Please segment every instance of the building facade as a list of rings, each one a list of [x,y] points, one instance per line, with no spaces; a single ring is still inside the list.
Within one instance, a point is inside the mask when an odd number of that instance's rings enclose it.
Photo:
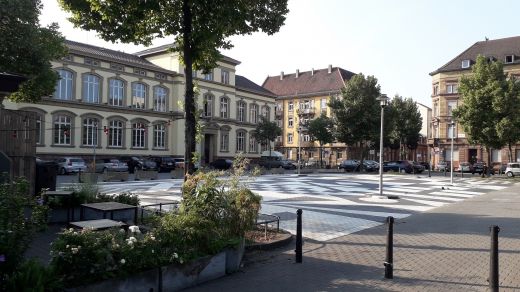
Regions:
[[[346,82],[355,74],[347,70],[329,65],[328,68],[303,72],[296,71],[295,73],[286,75],[282,72],[277,76],[267,77],[262,86],[276,95],[276,111],[275,115],[277,123],[283,130],[283,134],[275,143],[276,149],[285,154],[287,158],[297,160],[298,148],[302,148],[301,159],[312,162],[319,159],[319,146],[317,142],[311,141],[311,137],[306,132],[306,123],[322,114],[331,115],[330,109],[327,105],[331,97],[341,94],[341,89],[345,87]],[[324,146],[323,161],[333,166],[345,159],[347,154],[347,147],[342,143],[333,143]]]
[[[27,129],[36,131],[37,156],[50,159],[62,156],[80,156],[90,160],[93,156],[114,157],[126,155],[139,156],[184,156],[184,110],[182,104],[184,93],[184,72],[178,55],[167,52],[168,46],[159,47],[134,54],[130,54],[66,40],[70,54],[61,60],[52,61],[52,65],[61,78],[58,82],[54,94],[34,104],[4,102],[6,108],[24,110],[36,113],[35,129]],[[260,115],[274,119],[274,97],[271,93],[244,77],[235,74],[235,67],[241,63],[223,55],[218,67],[208,74],[193,73],[199,90],[197,101],[202,113],[203,138],[197,147],[201,154],[203,163],[208,163],[219,157],[234,157],[239,151],[252,158],[259,156],[261,146],[251,136]],[[242,104],[247,107],[247,115],[242,115]]]
[[[507,75],[520,75],[520,36],[502,39],[481,41],[476,43],[457,56],[446,64],[430,74],[432,78],[432,110],[431,131],[432,135],[429,140],[429,144],[433,147],[433,162],[436,166],[439,161],[451,161],[451,140],[453,136],[453,163],[456,168],[462,162],[487,161],[488,155],[491,155],[491,162],[496,166],[508,162],[508,149],[492,149],[490,154],[480,145],[469,145],[466,135],[458,124],[451,126],[453,120],[452,112],[461,102],[458,90],[458,84],[461,77],[467,74],[471,74],[471,67],[475,62],[478,55],[482,55],[493,61],[500,61],[504,63],[504,70]],[[520,161],[520,147],[516,144],[512,154],[513,160]]]

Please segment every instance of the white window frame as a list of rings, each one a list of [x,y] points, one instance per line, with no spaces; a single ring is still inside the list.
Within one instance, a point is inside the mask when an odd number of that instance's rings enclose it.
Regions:
[[[237,107],[237,120],[241,122],[244,122],[246,119],[246,103],[242,101],[239,101]]]
[[[294,105],[293,101],[289,101],[288,104],[288,111],[292,112],[293,110],[294,112]]]
[[[100,77],[97,76],[92,74],[86,74],[84,75],[83,76],[83,101],[87,103],[99,103],[100,101]]]
[[[120,148],[123,147],[123,136],[124,122],[123,122],[119,120],[112,120],[109,122],[108,137],[108,147],[116,147]]]
[[[229,99],[226,97],[224,96],[220,98],[220,117],[223,118],[228,118],[229,116]]]
[[[288,127],[291,128],[294,126],[294,121],[293,117],[288,117]]]
[[[124,83],[122,80],[118,79],[109,79],[109,102],[108,100],[109,105],[116,106],[123,106],[124,104],[124,96],[125,92],[124,87]]]
[[[210,73],[204,74],[202,75],[204,75],[203,78],[204,80],[208,81],[212,81],[214,80],[213,75],[213,71],[208,72]]]
[[[470,67],[471,62],[470,61],[469,59],[464,59],[466,60],[462,60],[461,64],[461,68],[465,69]]]
[[[96,118],[87,117],[83,119],[82,128],[82,145],[85,146],[98,146],[99,136],[98,131],[99,133],[99,120]]]
[[[164,123],[158,123],[160,124],[155,124],[153,127],[153,142],[154,140],[153,148],[158,149],[165,149],[166,147],[166,127]]]
[[[56,86],[54,94],[54,98],[56,99],[63,100],[72,100],[73,98],[73,83],[74,75],[71,71],[63,69],[58,69],[57,72],[60,78],[57,83]]]
[[[245,152],[245,146],[246,136],[246,132],[242,131],[238,131],[236,134],[236,152]]]
[[[507,64],[511,64],[515,62],[515,55],[506,55],[504,58],[504,63]],[[511,59],[511,61],[508,61],[508,57],[512,58]]]
[[[258,105],[256,104],[251,104],[250,107],[250,122],[254,124],[256,124],[258,121]]]
[[[203,116],[207,117],[211,117],[212,116],[213,102],[213,96],[209,94],[208,94],[204,96],[203,105]]]
[[[257,148],[258,143],[253,135],[250,135],[249,140],[249,153],[257,153],[257,152],[258,146]]]
[[[153,104],[154,111],[162,112],[166,112],[167,110],[167,105],[168,93],[167,89],[161,86],[157,86],[155,87],[154,88],[154,96],[153,101],[154,99],[154,106]]]
[[[147,148],[146,147],[146,126],[144,123],[140,122],[136,122],[132,124],[132,143],[131,141],[132,148],[143,149]]]
[[[53,117],[53,121],[54,135],[53,139],[54,145],[71,145],[72,137],[72,119],[70,116],[62,115],[58,115]],[[68,131],[69,135],[65,135],[65,131]]]
[[[230,75],[229,71],[225,70],[221,70],[221,82],[224,84],[229,84],[229,79]]]
[[[292,133],[288,133],[287,136],[287,142],[288,144],[292,144],[293,142],[293,138],[294,138]]]
[[[147,96],[146,95],[147,87],[144,83],[136,82],[132,84],[132,102],[131,106],[134,108],[139,109],[146,109],[146,100]]]
[[[454,94],[458,93],[458,84],[454,83],[450,83],[446,85],[446,93],[449,94]]]
[[[229,150],[229,133],[227,132],[222,132],[220,138],[220,151],[223,152],[228,152]]]

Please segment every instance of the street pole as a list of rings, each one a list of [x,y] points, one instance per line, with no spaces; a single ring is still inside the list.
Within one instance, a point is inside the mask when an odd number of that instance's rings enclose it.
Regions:
[[[453,171],[454,173],[453,165],[453,161],[454,157],[453,153],[454,149],[454,130],[455,132],[454,126],[455,124],[453,120],[450,125],[451,127],[451,150],[450,157],[451,155],[450,166],[450,184],[453,185]]]
[[[97,131],[98,127],[96,122],[94,125],[94,131],[96,139],[95,143],[93,143],[93,172],[96,173],[96,154],[97,138],[98,140],[97,133],[98,135]],[[92,142],[94,142],[93,140]]]
[[[381,111],[380,116],[381,120],[380,125],[380,140],[379,161],[379,195],[381,199],[383,196],[383,169],[384,171],[383,162],[383,145],[384,123],[384,109],[387,104],[388,98],[387,96],[383,94],[378,98],[376,99],[380,101]]]
[[[299,177],[300,176],[301,162],[301,126],[299,126],[298,129],[298,148],[297,157],[298,165],[298,169],[297,173]]]

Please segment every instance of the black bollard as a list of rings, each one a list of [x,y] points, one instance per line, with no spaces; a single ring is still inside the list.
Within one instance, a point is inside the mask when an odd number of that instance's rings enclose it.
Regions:
[[[394,219],[392,216],[388,216],[386,221],[387,221],[388,226],[387,233],[386,254],[386,260],[384,264],[385,268],[385,278],[388,279],[393,279],[393,227]]]
[[[296,263],[302,263],[302,210],[298,209],[296,213],[297,213],[297,218],[296,237],[296,251],[295,249],[296,255]]]
[[[490,227],[491,237],[490,260],[490,267],[489,280],[488,278],[489,284],[489,291],[495,292],[499,292],[499,268],[498,245],[498,235],[500,228],[494,225]]]

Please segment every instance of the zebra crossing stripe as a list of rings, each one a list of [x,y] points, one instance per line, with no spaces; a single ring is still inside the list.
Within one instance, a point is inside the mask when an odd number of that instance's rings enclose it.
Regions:
[[[352,214],[365,215],[377,217],[381,217],[385,218],[389,216],[393,216],[394,218],[398,218],[400,219],[405,218],[411,215],[410,213],[400,213],[384,212],[368,211],[354,210],[346,209],[330,208],[326,208],[310,206],[305,206],[302,208],[313,210],[319,210],[335,212],[340,213]],[[294,205],[290,204],[291,205],[285,205],[287,206],[297,208],[302,207],[298,205]]]
[[[462,194],[458,192],[453,192],[440,191],[436,192],[430,192],[429,194],[433,195],[444,196],[458,197],[465,198],[471,198],[475,196],[475,195],[466,194]]]
[[[432,206],[435,207],[439,207],[444,205],[448,203],[443,202],[431,201],[427,200],[423,200],[407,198],[403,198],[401,199],[406,200],[421,204],[426,205]]]

